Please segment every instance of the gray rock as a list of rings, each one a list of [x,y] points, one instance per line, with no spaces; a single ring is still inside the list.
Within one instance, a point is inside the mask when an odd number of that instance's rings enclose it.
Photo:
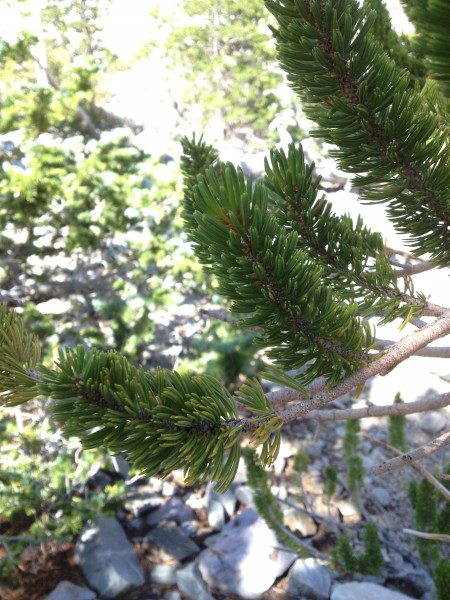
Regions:
[[[184,533],[190,537],[191,537],[197,533],[198,529],[198,524],[194,521],[184,521],[180,526]]]
[[[378,502],[384,507],[390,506],[391,501],[391,497],[387,490],[383,488],[379,487],[368,487],[368,493]]]
[[[419,425],[422,430],[427,433],[432,434],[436,434],[440,432],[445,428],[446,424],[446,420],[443,415],[437,412],[429,412],[424,415],[421,415],[421,419],[419,421]]]
[[[130,466],[125,459],[121,456],[112,456],[111,459],[113,465],[116,472],[120,474],[123,478],[123,479],[127,480],[130,469]]]
[[[145,581],[136,556],[131,545],[118,521],[114,518],[102,518],[84,528],[78,538],[75,549],[75,555],[85,576],[92,587],[104,598],[113,598],[134,585],[142,585]]]
[[[182,529],[172,522],[166,522],[152,530],[147,534],[146,539],[163,551],[176,559],[181,560],[198,553],[201,549],[195,543]]]
[[[224,526],[226,521],[225,509],[221,502],[215,498],[209,499],[207,504],[208,518],[208,523],[213,529],[217,531],[221,530]]]
[[[168,501],[150,514],[146,520],[149,525],[154,526],[165,520],[175,521],[179,525],[187,521],[191,521],[195,518],[195,514],[192,509],[186,506],[179,498],[171,497]]]
[[[227,514],[230,518],[234,514],[236,505],[236,498],[231,490],[227,490],[225,493],[221,494],[214,492],[212,484],[209,484],[206,493],[206,505],[208,516],[208,521],[211,527],[216,530],[221,530],[225,524]]]
[[[331,600],[411,600],[411,597],[373,583],[367,582],[349,582],[351,583],[339,584],[333,590],[331,596]]]
[[[209,593],[198,567],[197,562],[194,562],[189,564],[184,568],[177,571],[176,578],[178,587],[181,592],[194,600],[216,600]]]
[[[169,591],[165,593],[163,597],[163,600],[182,600],[181,595],[176,591]]]
[[[409,568],[398,571],[388,579],[390,583],[403,589],[406,589],[415,596],[421,596],[426,593],[435,593],[435,584],[429,572],[421,568],[416,568],[414,569]]]
[[[278,541],[274,533],[258,515],[254,509],[248,508],[225,526],[220,534],[218,534],[212,547],[205,550],[199,555],[199,568],[202,576],[210,588],[219,590],[225,594],[235,594],[248,599],[258,598],[264,592],[271,587],[277,577],[281,576],[286,571],[296,558],[295,554],[285,549]]]
[[[289,570],[287,588],[288,594],[294,598],[308,598],[320,600],[328,600],[330,596],[331,582],[330,574],[326,568],[321,565],[315,558],[308,558],[306,559],[297,559]]]
[[[150,579],[155,582],[162,584],[168,585],[172,585],[176,583],[176,570],[173,566],[169,565],[160,564],[152,568],[150,572]]]
[[[46,598],[46,600],[95,600],[98,596],[93,591],[83,587],[74,584],[68,581],[61,581],[56,587]]]
[[[147,491],[143,493],[134,493],[127,495],[125,503],[125,509],[135,515],[139,517],[153,509],[162,505],[164,500],[159,494]]]

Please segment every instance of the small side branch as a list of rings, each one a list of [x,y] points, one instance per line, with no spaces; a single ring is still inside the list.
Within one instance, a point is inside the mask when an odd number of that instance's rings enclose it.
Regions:
[[[425,261],[415,264],[411,264],[403,267],[395,271],[397,277],[409,276],[425,272],[434,268],[430,263]]]
[[[427,470],[420,464],[413,463],[409,465],[414,469],[424,478],[442,495],[448,500],[450,501],[450,491]],[[397,455],[398,457],[403,454],[396,448],[385,442],[373,437],[366,433],[362,433],[363,437],[368,440],[372,443],[392,453]]]
[[[435,533],[422,532],[406,528],[404,528],[402,532],[413,535],[420,538],[448,543],[450,543],[450,535]]]
[[[402,454],[395,458],[385,462],[372,469],[372,472],[376,475],[386,472],[388,472],[402,468],[429,456],[450,444],[450,432],[446,432],[446,433],[432,440],[423,446],[409,452]]]
[[[395,415],[407,415],[432,410],[437,410],[450,404],[450,393],[446,393],[429,398],[407,403],[384,405],[378,405],[370,404],[364,407],[355,409],[345,409],[315,410],[305,415],[305,418],[321,421],[351,420],[372,417],[379,417]]]
[[[412,356],[416,356],[438,358],[450,358],[450,347],[428,347],[417,350]],[[397,342],[390,340],[377,340],[375,348],[379,350],[384,350],[394,345]]]

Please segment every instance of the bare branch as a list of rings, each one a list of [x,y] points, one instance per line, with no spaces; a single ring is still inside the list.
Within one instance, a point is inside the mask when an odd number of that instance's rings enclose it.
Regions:
[[[450,358],[450,347],[428,347],[417,350],[412,356],[417,356],[437,358]],[[377,340],[375,348],[379,350],[383,350],[395,344],[397,342],[390,340]]]
[[[440,450],[450,444],[450,432],[446,432],[446,433],[432,440],[426,444],[416,449],[401,455],[395,458],[385,462],[372,469],[372,472],[377,475],[382,473],[400,469],[426,457]]]
[[[430,398],[422,399],[414,402],[386,405],[378,405],[370,404],[361,408],[315,410],[305,415],[304,418],[313,419],[320,421],[349,420],[373,417],[381,417],[395,415],[404,415],[439,409],[444,407],[450,405],[450,392],[448,393],[434,396]]]
[[[420,538],[450,543],[450,535],[448,535],[437,533],[420,532],[418,531],[406,528],[403,528],[403,532],[409,534],[413,535]]]
[[[448,500],[450,501],[450,491],[435,478],[429,471],[424,468],[421,464],[412,463],[408,466],[410,466],[414,469],[423,477],[442,495]],[[373,437],[365,432],[361,435],[373,444],[385,449],[392,453],[397,454],[395,455],[400,456],[403,454],[398,449],[385,442]]]
[[[398,277],[409,276],[425,272],[434,268],[430,263],[425,261],[414,264],[404,265],[395,272]]]
[[[303,395],[296,391],[285,389],[267,393],[266,396],[272,405],[277,410],[285,406],[290,402],[297,402],[302,399],[308,398],[319,392],[320,392],[326,388],[326,381],[323,377],[319,377],[311,384],[306,388],[308,392],[308,396]]]

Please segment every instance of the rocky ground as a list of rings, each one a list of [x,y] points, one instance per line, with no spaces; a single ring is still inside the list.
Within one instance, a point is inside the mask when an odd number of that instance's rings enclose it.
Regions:
[[[153,478],[128,480],[125,508],[114,518],[102,519],[88,525],[73,543],[57,547],[50,542],[24,555],[20,566],[19,585],[12,589],[2,588],[0,596],[6,600],[54,600],[108,598],[135,600],[225,599],[254,598],[277,600],[283,598],[328,600],[375,598],[379,600],[434,599],[433,583],[428,570],[419,561],[414,538],[402,532],[404,527],[414,528],[414,519],[406,491],[408,481],[413,475],[409,472],[400,472],[375,479],[366,468],[365,486],[361,491],[361,510],[355,506],[346,484],[346,467],[340,456],[342,425],[329,424],[317,434],[313,421],[294,423],[286,428],[280,454],[270,474],[272,490],[283,512],[285,526],[326,558],[335,544],[336,536],[344,532],[358,545],[364,522],[375,522],[378,526],[385,564],[381,577],[348,576],[325,559],[301,558],[283,548],[272,532],[254,510],[251,489],[247,486],[245,469],[243,464],[231,489],[223,495],[216,495],[211,485],[185,487],[178,472],[163,482]],[[330,462],[338,468],[338,486],[329,506],[323,493],[323,469]],[[361,454],[367,468],[386,457],[385,453],[368,440],[361,442]],[[383,419],[371,419],[363,425],[373,436],[383,440],[386,434]],[[294,458],[299,449],[310,458],[310,465],[301,478],[294,468]],[[100,471],[93,477],[99,490],[116,475]],[[450,410],[439,410],[440,421],[450,425]],[[122,475],[127,479],[127,464],[119,459],[116,464]],[[411,423],[407,433],[415,433],[421,428]]]

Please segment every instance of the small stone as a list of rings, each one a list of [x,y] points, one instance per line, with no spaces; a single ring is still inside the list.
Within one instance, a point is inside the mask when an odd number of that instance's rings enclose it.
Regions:
[[[271,491],[274,496],[275,497],[281,500],[286,500],[288,496],[288,492],[285,486],[283,485],[279,485],[281,486],[271,486]]]
[[[47,301],[36,304],[36,309],[42,314],[48,314],[59,315],[69,313],[72,309],[71,302],[68,300],[63,300],[56,298],[54,298]]]
[[[182,598],[178,591],[169,591],[165,593],[163,597],[163,600],[182,600]]]
[[[210,499],[214,500],[218,500],[222,505],[227,515],[230,517],[234,514],[236,506],[236,499],[235,495],[231,489],[229,489],[225,492],[221,494],[216,493],[213,486],[210,483],[207,488],[206,494],[206,498],[207,506],[208,508],[208,502]]]
[[[206,503],[204,497],[201,497],[196,494],[192,493],[189,493],[184,496],[183,500],[185,505],[194,510],[198,510],[204,508]]]
[[[331,600],[412,600],[412,598],[401,593],[370,582],[352,582],[336,585],[331,594]]]
[[[189,563],[185,568],[177,570],[176,577],[178,587],[181,592],[194,600],[216,600],[209,593],[198,567],[197,562]]]
[[[146,513],[163,504],[164,500],[160,495],[153,492],[146,491],[142,493],[136,492],[127,495],[125,502],[125,509],[138,517],[140,517]]]
[[[378,487],[371,487],[369,492],[372,497],[384,507],[385,507],[389,506],[391,502],[391,498],[389,493],[384,488]]]
[[[139,566],[139,562],[119,522],[114,518],[100,518],[95,524],[90,524],[83,529],[76,542],[75,555],[82,570],[90,585],[104,598],[112,598],[125,591],[134,585],[143,585],[145,580]]]
[[[181,528],[172,522],[165,522],[147,534],[146,539],[156,546],[165,553],[178,560],[182,560],[198,553],[200,549],[195,542],[186,535]]]
[[[170,483],[166,481],[163,482],[163,483],[161,492],[163,496],[173,496],[175,492],[175,486],[174,486]]]
[[[211,527],[216,531],[220,531],[224,527],[226,520],[225,514],[225,510],[221,502],[214,498],[213,498],[208,501],[207,505],[208,515],[208,522]]]
[[[435,412],[429,412],[424,415],[421,415],[421,418],[418,422],[420,428],[425,432],[429,434],[437,434],[445,428],[446,424],[446,420],[440,413],[433,411]]]
[[[320,564],[315,558],[309,558],[305,559],[297,559],[289,570],[287,591],[292,598],[305,597],[320,600],[328,600],[330,596],[331,582],[331,576],[327,569]]]
[[[354,522],[360,519],[361,516],[359,511],[353,502],[345,500],[339,500],[334,503],[343,517],[345,522]]]
[[[178,497],[172,497],[164,504],[151,513],[146,520],[150,526],[154,526],[165,520],[175,521],[179,525],[186,521],[192,521],[195,517],[193,510],[185,505]]]
[[[51,594],[46,597],[46,600],[95,600],[98,596],[93,591],[83,587],[74,584],[68,581],[61,581],[51,593]]]
[[[176,583],[176,569],[169,565],[160,564],[162,565],[157,565],[151,569],[150,574],[150,579],[157,583],[168,585],[172,585]]]
[[[242,504],[253,506],[254,502],[254,493],[251,487],[247,485],[239,485],[234,489],[234,493],[237,500]]]

